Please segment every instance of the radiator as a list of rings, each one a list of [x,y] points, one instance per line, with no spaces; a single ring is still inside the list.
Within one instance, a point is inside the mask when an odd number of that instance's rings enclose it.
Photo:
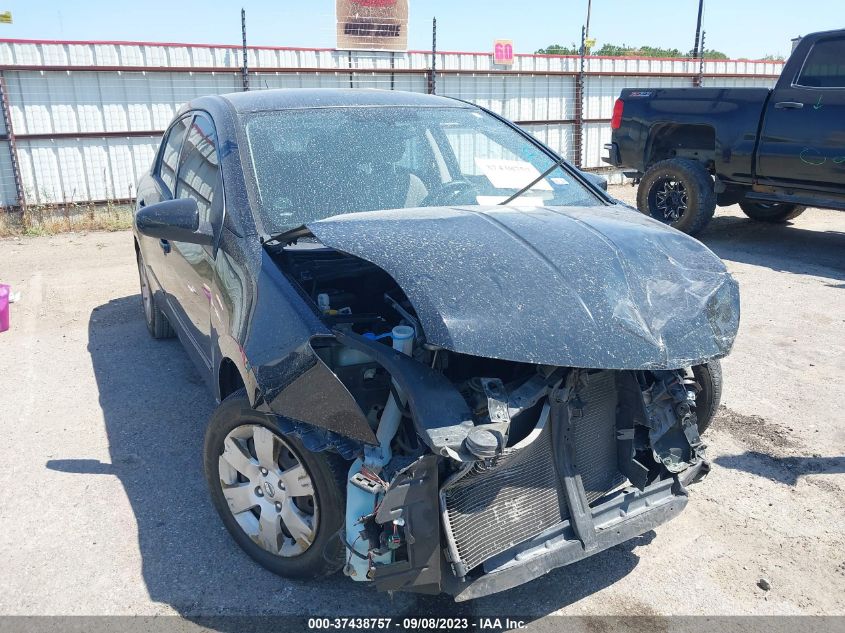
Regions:
[[[446,534],[452,541],[453,556],[459,573],[465,573],[489,558],[525,541],[568,518],[565,497],[555,464],[551,438],[554,420],[554,415],[542,432],[528,445],[519,449],[508,449],[488,464],[477,463],[460,478],[446,483],[442,491],[445,508]],[[588,499],[591,503],[625,481],[617,467],[615,429],[617,400],[614,371],[604,371],[588,375],[586,383],[578,392],[581,403],[581,416],[573,420],[573,437],[576,467],[581,476]]]

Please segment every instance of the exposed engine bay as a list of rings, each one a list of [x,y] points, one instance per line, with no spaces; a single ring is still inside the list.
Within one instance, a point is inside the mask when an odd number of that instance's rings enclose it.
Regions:
[[[687,369],[623,370],[562,367],[461,354],[428,341],[413,304],[389,273],[371,262],[322,245],[307,234],[270,250],[273,257],[335,336],[312,338],[313,352],[353,396],[374,439],[363,443],[348,472],[346,525],[342,536],[348,552],[344,572],[356,581],[372,581],[381,589],[438,593],[446,590],[461,600],[493,593],[634,536],[679,513],[686,501],[685,485],[701,478],[709,469],[697,424],[696,399],[699,387]]]

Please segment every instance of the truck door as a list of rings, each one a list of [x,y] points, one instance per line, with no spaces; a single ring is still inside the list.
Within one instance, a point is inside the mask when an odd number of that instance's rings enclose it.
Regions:
[[[818,40],[812,45],[796,76],[782,78],[767,104],[758,151],[756,173],[760,183],[841,193],[845,191],[845,37],[840,35]]]

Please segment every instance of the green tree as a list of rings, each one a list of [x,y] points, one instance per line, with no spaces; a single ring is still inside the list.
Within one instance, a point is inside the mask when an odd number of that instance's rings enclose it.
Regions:
[[[646,46],[635,47],[624,44],[620,45],[609,43],[605,43],[601,48],[593,50],[591,53],[595,55],[610,56],[627,56],[650,57],[660,58],[661,57],[681,57],[682,53],[678,49],[674,49]]]
[[[593,49],[591,54],[605,56],[623,56],[629,54],[632,48],[625,45],[620,46],[608,43],[604,43],[599,49]]]
[[[703,55],[704,59],[728,59],[727,55],[719,51],[712,49],[705,49]],[[687,54],[688,57],[693,57],[695,52],[691,49]]]
[[[579,54],[579,47],[573,43],[571,47],[568,47],[557,44],[551,45],[547,47],[536,50],[535,54],[564,55],[575,55]]]

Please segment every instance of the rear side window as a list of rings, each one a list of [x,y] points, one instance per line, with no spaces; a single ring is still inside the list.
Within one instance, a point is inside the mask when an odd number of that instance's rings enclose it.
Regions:
[[[806,87],[835,88],[845,87],[845,38],[823,40],[816,43],[812,48],[801,71],[797,84]]]
[[[208,220],[214,226],[215,232],[219,227],[219,222],[222,210],[222,200],[219,200],[220,176],[215,131],[212,122],[204,115],[197,115],[193,121],[183,145],[175,193],[177,198],[193,198],[197,203],[201,220]]]
[[[174,124],[169,131],[165,140],[159,168],[159,176],[167,188],[172,194],[175,185],[177,168],[181,146],[190,117],[186,117]]]

